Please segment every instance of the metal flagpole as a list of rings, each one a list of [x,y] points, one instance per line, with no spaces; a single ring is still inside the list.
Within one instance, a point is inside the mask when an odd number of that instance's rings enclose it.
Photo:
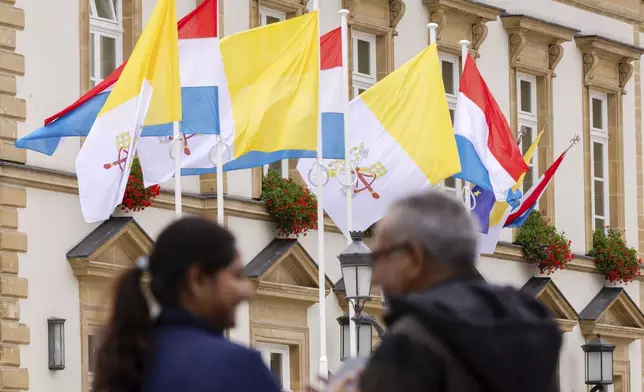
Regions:
[[[463,201],[465,206],[467,210],[471,212],[476,206],[476,200],[472,192],[469,184],[463,181]],[[469,54],[468,47],[470,43],[468,40],[461,40],[458,45],[461,45],[461,55],[462,71],[464,71],[466,62]]]
[[[338,11],[341,17],[342,66],[342,94],[344,121],[345,164],[344,170],[346,170],[346,184],[342,184],[345,188],[346,205],[347,213],[347,232],[349,233],[352,229],[352,206],[354,183],[352,180],[352,163],[350,157],[349,120],[349,87],[348,66],[349,62],[348,47],[348,16],[350,12],[344,8]],[[355,309],[349,303],[349,333],[350,357],[357,357],[357,332],[353,318],[355,315]],[[347,236],[347,245],[352,242],[351,237]]]
[[[175,180],[175,211],[177,220],[182,217],[182,194],[181,161],[181,156],[183,149],[183,137],[180,131],[180,123],[176,121],[173,124],[173,137]]]
[[[323,175],[322,156],[322,138],[321,115],[319,108],[316,108],[318,114],[317,137],[317,160],[316,164],[317,190],[316,194],[318,206],[318,252],[319,286],[319,336],[320,350],[319,367],[320,375],[326,378],[328,374],[328,363],[326,341],[326,309],[325,302],[326,294],[325,285],[326,281],[325,266],[324,231],[323,189],[324,182],[322,180]],[[318,54],[318,81],[319,79],[319,68],[320,50],[319,31],[317,48]],[[318,12],[318,27],[319,25],[319,0],[314,0],[314,10]],[[319,87],[318,89],[318,102],[319,100]]]
[[[223,186],[223,140],[221,126],[222,123],[219,103],[216,109],[218,113],[220,128],[219,133],[216,137],[216,180],[217,214],[217,221],[220,226],[224,227],[224,199],[223,195],[224,191]],[[217,37],[220,38],[220,24],[218,19],[219,17],[219,6],[217,6],[217,13],[215,22],[217,31]]]

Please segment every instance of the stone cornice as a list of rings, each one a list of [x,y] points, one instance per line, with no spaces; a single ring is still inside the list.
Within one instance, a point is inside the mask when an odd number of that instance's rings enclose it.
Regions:
[[[406,3],[402,0],[380,0],[385,4],[386,2],[389,13],[389,22],[387,26],[370,22],[361,18],[356,18],[356,12],[359,8],[360,0],[342,0],[342,8],[349,10],[349,24],[375,34],[383,34],[392,33],[396,36],[396,28],[406,11]]]
[[[562,42],[572,41],[574,36],[579,30],[522,14],[513,15],[507,14],[501,16],[502,24],[509,34],[510,54],[510,67],[526,69],[531,72],[541,74],[554,73],[556,67],[563,56]],[[530,56],[536,52],[534,47],[541,47],[549,55],[547,59],[534,58]]]
[[[632,62],[639,59],[644,52],[643,48],[596,35],[578,35],[575,39],[577,45],[583,55],[584,84],[590,86],[609,91],[620,91],[624,92],[624,88],[632,76],[634,69]],[[608,67],[598,67],[602,63]],[[606,69],[613,70],[612,73]]]
[[[496,20],[498,16],[505,12],[503,9],[475,1],[469,0],[423,0],[423,4],[427,7],[429,14],[429,20],[439,25],[437,29],[437,40],[440,48],[448,52],[460,55],[460,46],[458,43],[461,39],[466,38],[470,40],[471,44],[470,48],[474,55],[478,56],[478,51],[487,36],[487,22]],[[447,35],[442,33],[447,31]]]
[[[308,0],[261,0],[261,6],[273,9],[287,13],[295,13],[296,15],[300,15],[307,12],[307,8]]]
[[[631,342],[635,340],[644,338],[644,329],[642,328],[619,326],[614,325],[602,324],[593,321],[583,320],[579,322],[582,334],[588,336],[600,335],[607,338],[612,338],[623,339],[629,342]]]
[[[304,287],[300,286],[261,281],[254,279],[254,284],[256,288],[256,295],[260,297],[265,296],[287,300],[298,301],[303,301],[313,305],[319,301],[319,292],[317,288]],[[326,297],[331,293],[331,289],[326,289]]]
[[[0,161],[0,183],[16,185],[70,194],[78,194],[78,184],[75,174],[61,171]],[[267,221],[272,221],[263,202],[240,196],[224,195],[225,215]],[[216,195],[208,195],[188,193],[184,192],[182,199],[184,212],[199,214],[217,213]],[[162,190],[161,194],[153,202],[151,207],[174,210],[174,192]],[[336,225],[326,217],[325,230],[338,233],[340,232]]]

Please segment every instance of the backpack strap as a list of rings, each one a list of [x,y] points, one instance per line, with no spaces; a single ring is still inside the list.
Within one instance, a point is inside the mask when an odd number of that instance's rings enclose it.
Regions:
[[[387,333],[405,335],[417,342],[422,344],[427,348],[435,355],[442,360],[445,365],[446,372],[447,390],[444,392],[480,392],[481,388],[459,360],[453,356],[451,352],[447,347],[435,334],[430,332],[418,319],[410,315],[407,315],[398,320]]]

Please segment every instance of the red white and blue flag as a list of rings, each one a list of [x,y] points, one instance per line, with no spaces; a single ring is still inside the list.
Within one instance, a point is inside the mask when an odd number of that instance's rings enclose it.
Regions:
[[[529,169],[523,158],[509,126],[503,114],[470,55],[468,54],[461,79],[454,121],[454,130],[456,138],[462,171],[454,176],[461,179],[493,192],[497,201],[502,201],[506,200],[508,190],[515,185],[521,175]]]
[[[222,134],[223,137],[232,136],[233,132],[232,110],[222,61],[219,49],[219,40],[217,32],[217,0],[206,0],[178,22],[179,47],[182,102],[182,117],[181,128],[184,133]],[[16,141],[16,147],[33,150],[50,155],[54,153],[62,137],[78,137],[87,136],[114,84],[120,76],[125,64],[113,71],[109,76],[67,108],[45,120],[45,126]],[[145,126],[141,136],[165,136],[172,135],[172,124]]]

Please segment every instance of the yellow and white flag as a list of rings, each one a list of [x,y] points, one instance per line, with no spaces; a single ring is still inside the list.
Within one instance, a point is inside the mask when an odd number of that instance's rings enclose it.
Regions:
[[[384,216],[391,205],[406,195],[428,189],[444,179],[461,171],[459,156],[443,85],[437,49],[435,44],[428,47],[356,98],[349,104],[349,138],[353,185],[349,189],[354,198],[353,207],[352,230],[365,230]],[[347,210],[343,184],[347,184],[346,171],[342,174],[343,160],[324,160],[330,178],[325,187],[323,208],[344,234],[348,237]],[[313,177],[316,161],[312,159],[300,159],[297,169],[310,188],[314,189],[318,182]]]
[[[180,121],[182,114],[178,48],[178,34],[176,24],[176,0],[159,0],[129,60],[92,127],[79,153],[76,162],[81,208],[86,222],[94,222],[108,219],[117,205],[121,203],[129,177],[130,167],[136,153],[136,144],[144,125],[157,125]]]

